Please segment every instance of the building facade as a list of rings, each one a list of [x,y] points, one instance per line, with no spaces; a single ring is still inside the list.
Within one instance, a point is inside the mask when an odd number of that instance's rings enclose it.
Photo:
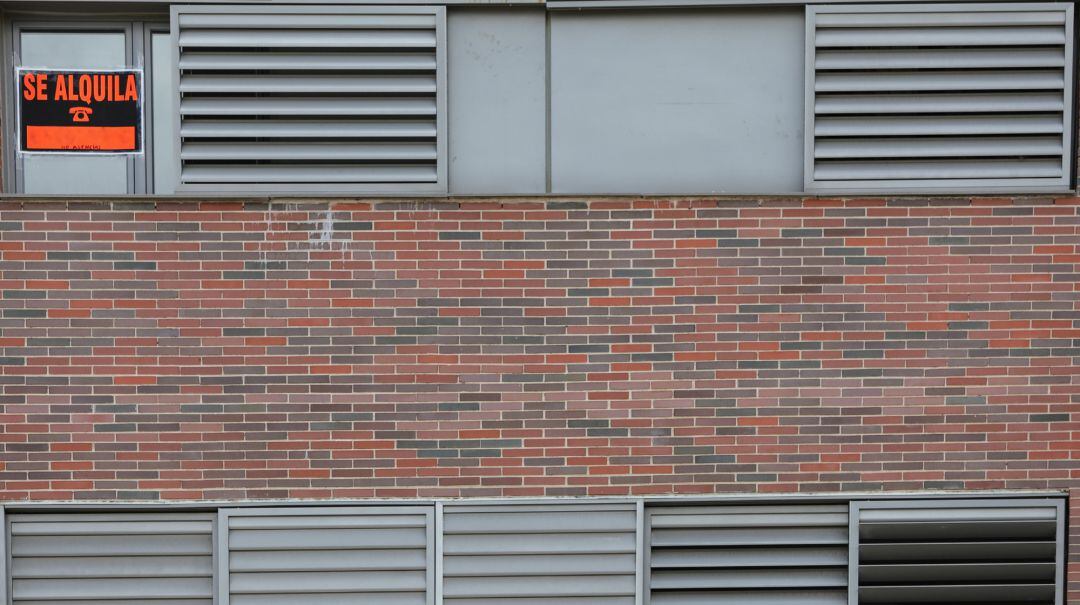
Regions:
[[[3,196],[0,200],[0,493],[4,522],[2,599],[13,604],[436,605],[591,605],[1005,603],[1080,604],[1079,538],[1080,435],[1080,203],[1076,181],[1074,8],[1071,3],[550,0],[545,4],[25,2],[3,2]],[[92,78],[117,77],[95,100]]]

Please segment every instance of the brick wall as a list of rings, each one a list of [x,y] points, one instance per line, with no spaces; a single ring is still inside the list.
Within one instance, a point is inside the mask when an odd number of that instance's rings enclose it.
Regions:
[[[606,495],[669,493],[1080,487],[1080,365],[1080,199],[962,199],[928,200],[644,200],[315,203],[106,203],[0,202],[0,419],[0,496],[4,499],[180,499],[223,498]],[[1072,507],[1074,537],[1080,524],[1080,507]],[[1080,577],[1074,577],[1074,602],[1080,602]]]

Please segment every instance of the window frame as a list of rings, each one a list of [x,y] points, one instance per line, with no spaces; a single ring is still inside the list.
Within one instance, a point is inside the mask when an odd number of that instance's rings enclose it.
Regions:
[[[125,37],[125,61],[129,67],[143,71],[142,127],[143,149],[141,154],[126,154],[127,176],[126,191],[123,195],[153,195],[153,97],[152,84],[153,70],[149,60],[151,53],[151,38],[153,33],[168,32],[169,24],[166,17],[121,15],[89,15],[67,16],[53,20],[34,16],[23,18],[19,16],[8,17],[3,24],[3,44],[4,54],[0,66],[4,74],[2,90],[3,98],[11,101],[3,104],[3,120],[8,126],[3,129],[2,145],[3,161],[3,193],[24,195],[37,195],[25,192],[24,159],[17,149],[15,143],[17,132],[15,101],[17,88],[14,71],[21,66],[21,34],[25,32],[50,32],[123,33]]]

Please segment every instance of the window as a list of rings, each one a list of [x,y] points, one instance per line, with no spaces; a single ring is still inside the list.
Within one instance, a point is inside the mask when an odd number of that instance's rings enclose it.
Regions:
[[[88,22],[84,20],[67,22],[14,22],[11,29],[13,67],[71,70],[143,69],[143,96],[142,102],[144,146],[139,154],[48,154],[19,152],[10,135],[5,142],[12,161],[5,162],[7,189],[21,193],[44,194],[118,194],[169,193],[173,190],[168,172],[157,166],[169,166],[173,161],[171,137],[167,146],[153,126],[171,124],[168,78],[169,74],[168,31],[166,22],[112,21]],[[10,125],[16,123],[14,103],[9,103],[6,117]]]

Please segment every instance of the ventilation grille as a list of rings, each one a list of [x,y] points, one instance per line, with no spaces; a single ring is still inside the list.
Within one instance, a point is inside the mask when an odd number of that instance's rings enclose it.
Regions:
[[[513,506],[446,506],[443,517],[443,596],[446,604],[475,605],[574,603],[584,605],[634,605],[636,589],[636,512],[634,505],[554,505],[533,507]]]
[[[649,509],[648,524],[650,545],[649,588],[651,605],[708,605],[757,603],[774,605],[839,605],[847,602],[848,507],[844,505],[800,505],[794,506],[661,507]]]
[[[14,515],[10,517],[11,577],[12,603],[37,605],[64,602],[83,605],[95,605],[143,603],[165,605],[210,605],[213,601],[212,563],[213,523],[212,516],[192,514],[80,514],[76,515]]]
[[[250,516],[232,513],[228,517],[228,576],[229,605],[337,605],[345,603],[370,603],[382,605],[424,605],[433,601],[428,587],[432,584],[430,539],[432,512],[427,508],[360,508],[266,509]]]
[[[1006,190],[1067,189],[1071,141],[1072,7],[1064,4],[811,6],[808,10],[809,67],[807,189],[912,189],[995,188]]]
[[[357,8],[345,7],[182,7],[174,7],[173,26],[179,45],[180,136],[181,186],[188,190],[233,190],[381,192],[390,191],[444,192],[440,161],[441,45],[445,9],[434,7]]]
[[[934,506],[915,502],[912,507],[872,507],[864,502],[858,513],[859,533],[858,556],[858,595],[860,604],[938,603],[1024,603],[1033,605],[1061,603],[1058,591],[1058,529],[1061,512],[1057,504],[1020,503],[1014,506],[992,502],[984,507],[971,502],[951,501]]]

